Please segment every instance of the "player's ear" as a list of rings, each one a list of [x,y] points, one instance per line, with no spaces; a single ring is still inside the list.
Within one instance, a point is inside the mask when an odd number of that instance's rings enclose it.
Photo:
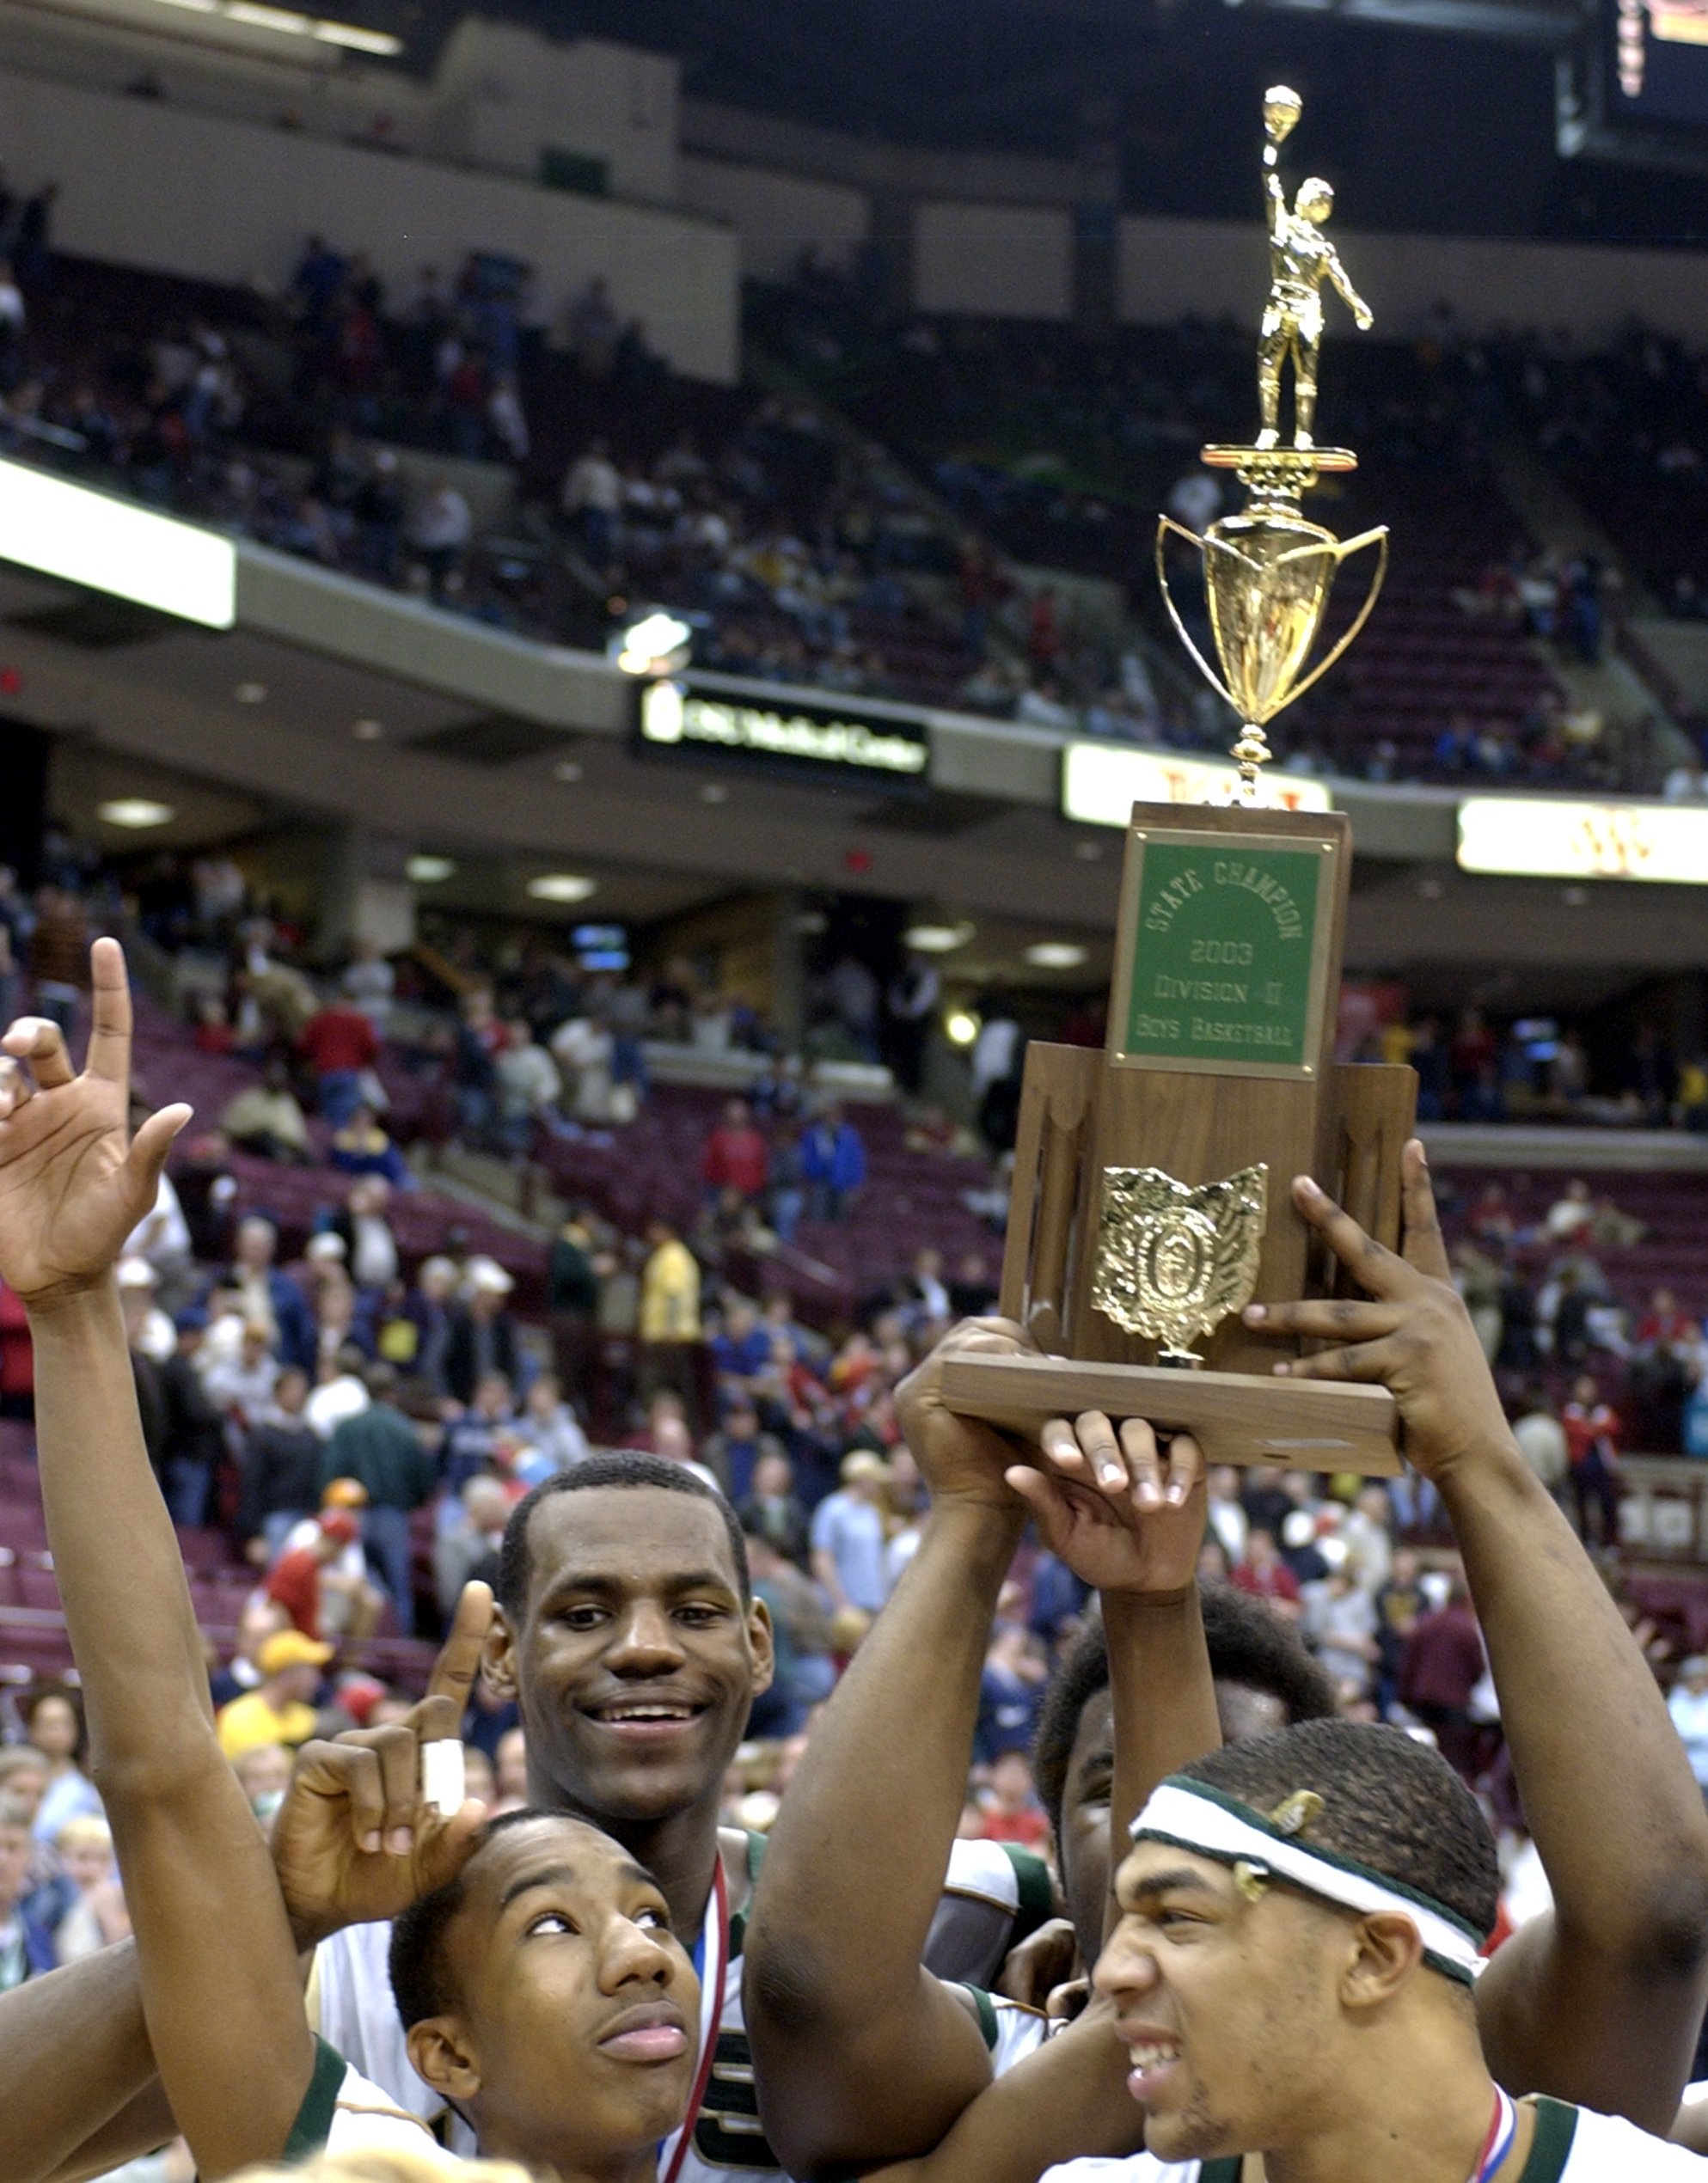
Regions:
[[[519,1697],[516,1656],[517,1636],[504,1607],[495,1605],[483,1652],[481,1673],[487,1688],[502,1700],[514,1702]]]
[[[1361,1919],[1352,1933],[1341,1980],[1342,2005],[1365,2013],[1390,2001],[1423,1966],[1423,1943],[1417,1927],[1410,1918],[1397,1913],[1377,1913]]]
[[[770,1611],[763,1600],[755,1597],[747,1611],[747,1634],[754,1664],[753,1692],[756,1698],[771,1688],[774,1674],[774,1636]]]
[[[446,2100],[462,2106],[478,2095],[482,2087],[479,2067],[463,2024],[455,2015],[423,2019],[409,2028],[407,2037],[407,2049],[411,2064],[429,2088]]]

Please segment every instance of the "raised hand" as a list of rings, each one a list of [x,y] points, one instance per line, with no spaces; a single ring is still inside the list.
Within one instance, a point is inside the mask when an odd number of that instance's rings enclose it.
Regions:
[[[457,1737],[493,1618],[493,1594],[484,1583],[464,1587],[453,1625],[434,1666],[427,1697],[401,1722],[303,1746],[289,1793],[276,1818],[272,1844],[275,1867],[297,1943],[307,1948],[346,1925],[395,1917],[416,1899],[452,1879],[476,1845],[485,1822],[484,1808],[472,1801],[448,1816],[423,1801],[420,1753],[424,1744]]]
[[[897,1413],[904,1438],[920,1467],[935,1506],[955,1500],[1013,1511],[1014,1503],[1002,1480],[1014,1458],[1015,1445],[991,1425],[957,1416],[945,1406],[941,1392],[943,1365],[952,1355],[1037,1354],[1038,1345],[1018,1324],[995,1318],[963,1322],[950,1331],[901,1384],[897,1393]]]
[[[1086,1413],[1074,1424],[1052,1420],[1040,1435],[1041,1459],[1037,1466],[1013,1465],[1006,1471],[1007,1483],[1030,1507],[1044,1544],[1083,1581],[1102,1592],[1129,1592],[1157,1596],[1184,1594],[1194,1581],[1207,1514],[1204,1466],[1200,1448],[1189,1434],[1177,1434],[1164,1449],[1144,1421],[1128,1421],[1117,1430],[1101,1413]]]
[[[1261,1332],[1325,1339],[1339,1346],[1276,1365],[1277,1377],[1380,1383],[1389,1388],[1399,1407],[1405,1456],[1424,1475],[1438,1479],[1448,1467],[1511,1437],[1499,1397],[1467,1311],[1453,1284],[1422,1144],[1414,1139],[1405,1147],[1402,1163],[1403,1244],[1399,1255],[1380,1245],[1307,1177],[1294,1182],[1294,1202],[1373,1300],[1319,1300],[1248,1306],[1245,1324]]]
[[[74,1075],[61,1031],[46,1018],[21,1018],[0,1037],[0,1277],[29,1307],[41,1309],[100,1283],[115,1263],[132,1230],[153,1208],[169,1145],[191,1116],[188,1106],[174,1104],[151,1116],[132,1139],[127,1132],[132,1017],[123,953],[116,940],[101,939],[92,948],[93,1024],[83,1073]]]

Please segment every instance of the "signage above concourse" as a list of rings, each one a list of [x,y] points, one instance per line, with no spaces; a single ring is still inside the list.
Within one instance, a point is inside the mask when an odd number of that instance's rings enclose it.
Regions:
[[[1564,798],[1490,797],[1469,798],[1459,806],[1457,862],[1466,871],[1575,879],[1624,879],[1695,885],[1708,884],[1708,806],[1655,802],[1592,802]]]
[[[649,682],[640,691],[635,744],[646,755],[675,754],[699,763],[732,765],[825,783],[843,779],[894,792],[918,792],[927,783],[930,762],[929,730],[925,718],[842,697],[825,702],[799,700],[773,686],[687,675]]]
[[[236,552],[231,539],[11,460],[0,459],[0,559],[215,629],[230,629],[236,621]]]
[[[1213,804],[1231,802],[1239,779],[1232,762],[1217,762],[1095,741],[1071,743],[1063,750],[1061,796],[1062,816],[1081,822],[1126,828],[1136,803]],[[1327,784],[1308,776],[1294,775],[1272,766],[1263,774],[1261,789],[1265,807],[1298,811],[1325,811],[1333,807]]]

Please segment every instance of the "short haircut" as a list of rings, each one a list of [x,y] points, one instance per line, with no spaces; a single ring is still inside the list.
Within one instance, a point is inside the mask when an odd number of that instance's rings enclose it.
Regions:
[[[1290,1723],[1333,1716],[1338,1711],[1336,1687],[1292,1627],[1263,1601],[1227,1583],[1213,1582],[1201,1587],[1201,1605],[1212,1675],[1218,1681],[1238,1682],[1279,1700]],[[1089,1622],[1050,1680],[1041,1710],[1032,1756],[1033,1777],[1059,1845],[1068,1763],[1082,1715],[1091,1698],[1108,1686],[1110,1668],[1101,1619]]]
[[[1185,1775],[1266,1813],[1299,1790],[1310,1790],[1322,1799],[1322,1808],[1305,1830],[1307,1846],[1347,1857],[1443,1905],[1481,1935],[1490,1933],[1497,1918],[1501,1880],[1493,1838],[1472,1793],[1437,1751],[1397,1727],[1325,1719],[1311,1721],[1223,1748],[1182,1770]]]
[[[0,1831],[13,1831],[29,1833],[32,1826],[32,1817],[28,1805],[20,1798],[0,1795]]]
[[[496,1600],[513,1623],[525,1613],[532,1577],[529,1527],[536,1508],[543,1501],[567,1493],[605,1489],[661,1490],[701,1499],[719,1514],[726,1535],[741,1598],[745,1605],[752,1600],[751,1583],[744,1539],[736,1511],[723,1493],[678,1463],[647,1452],[604,1451],[592,1454],[570,1470],[546,1478],[518,1503],[510,1517],[499,1553]]]
[[[0,1750],[0,1793],[3,1793],[5,1784],[18,1774],[28,1772],[41,1776],[45,1782],[50,1772],[50,1762],[46,1755],[32,1745],[27,1743]]]
[[[451,1978],[446,1940],[451,1923],[466,1899],[470,1857],[451,1880],[413,1902],[393,1923],[389,1952],[389,1977],[399,2015],[406,2031],[419,2021],[448,2012],[461,1997]],[[499,1832],[527,1821],[560,1815],[524,1809],[505,1813],[487,1823],[479,1846],[482,1846]]]

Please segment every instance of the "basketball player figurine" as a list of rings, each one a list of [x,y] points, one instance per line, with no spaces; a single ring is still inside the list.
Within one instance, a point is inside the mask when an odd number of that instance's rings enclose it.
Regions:
[[[1361,331],[1373,324],[1373,313],[1352,287],[1333,247],[1319,231],[1333,208],[1333,190],[1329,183],[1314,176],[1301,182],[1290,211],[1278,172],[1279,146],[1299,120],[1303,104],[1296,92],[1278,86],[1266,95],[1264,110],[1267,140],[1263,155],[1270,211],[1270,289],[1261,326],[1258,368],[1261,425],[1256,445],[1264,449],[1278,444],[1282,372],[1290,353],[1295,372],[1295,446],[1311,449],[1324,313],[1319,284],[1327,277],[1344,299]]]

